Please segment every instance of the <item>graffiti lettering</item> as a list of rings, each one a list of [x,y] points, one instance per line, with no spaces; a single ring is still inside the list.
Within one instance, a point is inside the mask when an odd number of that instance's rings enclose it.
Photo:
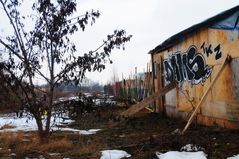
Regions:
[[[176,80],[181,84],[183,83],[182,82],[186,80],[194,84],[204,83],[207,77],[208,78],[209,77],[212,71],[212,70],[207,64],[206,66],[205,60],[202,54],[197,52],[197,48],[194,46],[190,46],[187,52],[183,53],[179,52],[174,53],[170,58],[164,60],[164,65],[166,73],[166,81],[171,82],[175,80]]]
[[[208,58],[210,53],[211,55],[213,52],[211,49],[211,45],[212,47],[211,43],[208,47],[205,46],[205,42],[201,45],[201,49],[203,49],[203,52],[206,53],[206,54]]]
[[[211,50],[212,45],[210,43],[208,47],[204,45],[206,44],[205,43],[204,41],[200,48],[204,51],[202,52],[207,55],[208,58],[209,56],[209,55],[213,53],[212,48]],[[217,61],[220,57],[221,59],[222,54],[220,44],[219,44],[214,48],[215,58]]]
[[[216,52],[215,60],[216,59],[217,61],[220,57],[221,59],[222,53],[220,49],[220,44],[216,46],[214,50],[214,52]]]

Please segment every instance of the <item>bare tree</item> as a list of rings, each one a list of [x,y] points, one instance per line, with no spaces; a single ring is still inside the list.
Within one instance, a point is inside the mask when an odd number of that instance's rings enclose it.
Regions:
[[[24,1],[18,0],[0,0],[0,3],[5,14],[9,20],[13,31],[11,36],[4,37],[0,37],[0,43],[3,48],[3,53],[4,59],[0,63],[0,71],[2,70],[7,73],[10,78],[4,80],[12,90],[22,90],[13,92],[21,99],[22,105],[25,109],[33,115],[36,120],[41,141],[46,141],[49,135],[55,89],[60,83],[74,81],[77,85],[84,77],[86,71],[102,71],[105,67],[106,62],[108,61],[112,62],[109,57],[111,52],[114,48],[124,49],[124,44],[129,41],[132,36],[126,34],[125,30],[115,30],[112,35],[108,35],[106,40],[96,49],[84,54],[81,56],[76,56],[77,51],[74,42],[70,40],[70,36],[81,29],[83,32],[88,24],[93,25],[96,19],[100,16],[99,12],[93,10],[77,17],[73,17],[73,15],[76,11],[77,4],[75,0],[39,0],[33,3],[31,16],[34,28],[30,30],[25,27],[24,20],[27,17],[22,16],[19,9]],[[37,77],[42,77],[47,83],[50,89],[46,90],[40,90],[34,83],[34,79]],[[43,124],[42,118],[43,112],[47,112],[46,124]],[[47,63],[47,73],[42,67]],[[61,67],[60,71],[56,71],[56,67]]]

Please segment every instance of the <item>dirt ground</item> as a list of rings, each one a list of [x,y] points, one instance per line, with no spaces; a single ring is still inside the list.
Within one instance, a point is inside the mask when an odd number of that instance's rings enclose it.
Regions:
[[[206,154],[208,159],[223,159],[234,155],[239,154],[239,130],[230,130],[213,127],[208,127],[192,124],[191,126],[183,136],[173,132],[177,129],[182,129],[186,123],[180,120],[167,118],[154,113],[147,114],[136,117],[131,117],[119,120],[116,116],[125,108],[113,107],[107,107],[88,113],[77,119],[77,121],[70,126],[74,128],[85,129],[90,129],[94,128],[102,130],[93,135],[82,135],[72,132],[55,132],[51,134],[50,145],[42,145],[37,142],[36,135],[34,132],[25,133],[21,135],[17,135],[17,140],[12,138],[13,135],[8,134],[13,141],[6,141],[7,139],[6,134],[0,133],[0,156],[6,156],[9,150],[14,154],[11,158],[39,157],[52,158],[61,158],[66,157],[70,158],[95,159],[100,158],[100,151],[110,149],[118,149],[127,151],[132,156],[131,159],[156,159],[155,151],[164,152],[175,150],[179,151],[181,147],[190,144],[194,144],[203,148]],[[32,144],[32,145],[21,140],[18,138],[28,138]]]
[[[111,120],[105,125],[102,125],[102,131],[97,134],[98,138],[99,138],[101,143],[105,145],[104,149],[121,149],[126,151],[132,155],[132,158],[139,159],[150,159],[156,158],[155,153],[157,151],[161,152],[165,152],[174,150],[179,151],[181,147],[190,144],[194,144],[203,148],[204,148],[204,152],[208,155],[208,159],[222,159],[239,153],[239,130],[232,130],[224,129],[216,127],[207,127],[194,124],[188,129],[184,135],[173,133],[176,129],[183,129],[186,123],[178,119],[174,119],[160,116],[159,114],[154,113],[150,113],[136,117],[132,117],[124,119],[119,121]],[[116,112],[116,110],[111,110]]]

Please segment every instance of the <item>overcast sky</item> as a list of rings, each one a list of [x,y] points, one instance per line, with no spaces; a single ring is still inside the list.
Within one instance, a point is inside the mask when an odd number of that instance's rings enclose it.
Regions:
[[[111,81],[113,77],[113,74],[117,74],[121,80],[122,74],[128,78],[131,73],[134,73],[136,66],[139,72],[142,72],[146,67],[150,59],[149,51],[171,36],[191,26],[215,15],[223,11],[231,8],[239,4],[239,0],[80,0],[78,11],[81,12],[92,8],[100,11],[101,15],[94,26],[87,28],[85,32],[80,33],[78,41],[79,43],[79,51],[85,52],[90,49],[95,48],[100,44],[107,34],[111,33],[115,29],[125,29],[128,33],[133,35],[132,39],[126,46],[126,50],[122,51],[114,50],[112,55],[113,65],[108,65],[107,69],[100,73],[87,74],[89,77],[97,81],[105,83]]]
[[[95,81],[105,84],[106,83],[112,81],[114,74],[118,76],[120,80],[123,72],[124,77],[128,78],[131,73],[134,73],[136,66],[139,72],[143,72],[150,60],[149,51],[154,48],[169,37],[191,26],[239,4],[239,0],[76,0],[78,3],[77,14],[82,14],[91,9],[99,10],[101,14],[100,18],[96,20],[96,23],[92,26],[88,26],[84,32],[77,33],[74,37],[74,41],[77,45],[78,52],[83,53],[95,49],[102,44],[103,40],[116,29],[125,29],[127,33],[133,35],[132,40],[128,43],[127,43],[125,51],[113,50],[111,58],[113,61],[113,65],[107,65],[107,67],[102,73],[88,73],[87,76]],[[4,23],[3,19],[1,17],[0,25]]]

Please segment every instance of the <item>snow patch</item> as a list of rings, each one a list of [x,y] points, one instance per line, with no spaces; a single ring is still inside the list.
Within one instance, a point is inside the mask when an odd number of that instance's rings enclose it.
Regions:
[[[237,155],[236,155],[232,157],[228,157],[227,159],[239,159],[239,154]]]
[[[182,152],[174,151],[170,151],[165,153],[156,152],[156,157],[157,155],[158,159],[207,159],[206,156],[206,155],[203,151],[193,152]]]
[[[96,134],[96,132],[102,130],[100,129],[96,129],[82,130],[75,129],[71,128],[67,128],[53,127],[53,129],[52,127],[53,131],[65,131],[78,132],[80,134],[85,135],[89,135]]]
[[[127,158],[131,157],[131,155],[124,151],[120,150],[103,150],[105,151],[101,151],[102,155],[100,159],[118,159]]]
[[[83,135],[89,135],[96,134],[96,132],[102,130],[100,129],[90,129],[88,130],[79,130],[79,133]]]
[[[35,119],[34,118],[30,119],[28,119],[27,117],[17,118],[15,114],[11,113],[13,114],[1,114],[0,119],[0,132],[3,132],[7,131],[11,132],[22,131],[36,131],[38,130]],[[65,131],[78,132],[79,134],[86,135],[96,134],[97,130],[98,131],[102,129],[98,129],[80,130],[71,128],[61,127],[57,127],[59,126],[66,125],[70,123],[74,122],[74,120],[67,119],[66,121],[64,118],[64,121],[61,117],[57,117],[54,119],[53,117],[51,120],[52,125],[51,126],[51,130],[54,131]]]
[[[14,132],[17,131],[33,131],[37,130],[37,126],[35,120],[36,119],[29,119],[25,117],[21,118],[19,118],[12,114],[7,115],[9,116],[4,115],[6,116],[0,117],[0,128],[4,128],[5,125],[8,125],[13,128],[8,128],[0,130],[1,131],[10,131]]]

